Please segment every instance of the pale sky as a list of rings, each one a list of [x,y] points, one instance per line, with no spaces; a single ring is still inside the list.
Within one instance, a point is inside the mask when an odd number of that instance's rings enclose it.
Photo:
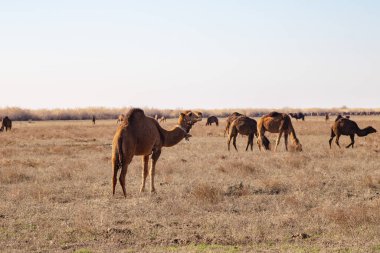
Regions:
[[[339,107],[345,105],[349,107],[380,107],[380,1],[358,0],[329,0],[307,1],[303,0],[219,1],[93,1],[68,0],[58,1],[0,0],[0,107],[13,106],[28,108],[66,108],[96,106],[113,107],[129,106],[167,108],[224,108]]]

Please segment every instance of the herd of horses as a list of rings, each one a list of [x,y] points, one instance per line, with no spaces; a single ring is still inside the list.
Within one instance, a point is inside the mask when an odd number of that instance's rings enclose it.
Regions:
[[[155,192],[154,182],[155,170],[156,164],[161,154],[162,147],[170,147],[176,145],[183,139],[187,140],[191,137],[190,130],[197,122],[201,121],[203,116],[201,112],[193,111],[185,111],[180,113],[176,125],[170,130],[165,130],[159,123],[167,120],[164,116],[158,117],[147,117],[142,109],[134,108],[127,113],[120,115],[117,120],[118,127],[114,136],[112,146],[112,159],[113,177],[112,182],[114,195],[117,182],[118,171],[121,170],[119,178],[119,182],[122,188],[124,196],[126,197],[125,179],[128,167],[135,155],[142,156],[142,162],[143,166],[140,192],[145,191],[145,184],[148,173],[150,176],[150,191]],[[288,137],[291,140],[295,151],[302,151],[302,146],[297,136],[291,121],[291,117],[304,120],[306,116],[302,113],[292,114],[273,112],[269,113],[256,120],[240,113],[234,112],[227,117],[224,135],[228,134],[228,150],[230,150],[230,141],[237,151],[236,142],[236,138],[238,134],[248,136],[246,152],[250,146],[252,151],[254,138],[256,135],[258,148],[263,149],[270,150],[270,140],[265,136],[265,132],[278,133],[274,149],[275,152],[282,136],[284,137],[285,147],[288,151]],[[372,133],[376,133],[376,129],[371,126],[362,129],[353,121],[346,117],[338,115],[331,127],[331,133],[329,141],[330,149],[334,137],[337,146],[340,147],[339,138],[343,135],[350,136],[352,142],[345,148],[354,147],[355,140],[354,139],[355,135],[362,137]],[[12,122],[8,117],[4,117],[1,122],[1,126],[0,131],[7,131],[12,129]],[[219,124],[219,119],[215,116],[211,116],[207,118],[206,125]],[[148,172],[148,164],[151,159],[151,164]],[[95,116],[91,119],[95,125]]]

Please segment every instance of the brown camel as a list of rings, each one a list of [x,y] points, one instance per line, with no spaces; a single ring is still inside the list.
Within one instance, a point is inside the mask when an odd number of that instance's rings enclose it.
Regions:
[[[276,141],[275,151],[276,151],[281,137],[284,133],[285,145],[286,150],[288,150],[287,143],[288,145],[288,136],[290,135],[292,141],[295,146],[297,151],[302,151],[302,146],[299,141],[297,137],[289,116],[284,113],[272,112],[264,116],[259,119],[257,128],[258,134],[258,139],[257,143],[261,151],[261,146],[264,146],[268,151],[270,142],[264,135],[266,131],[273,133],[279,133],[278,137]]]
[[[161,123],[162,122],[166,122],[166,117],[164,116],[162,116],[159,121]]]
[[[125,115],[124,114],[120,114],[118,117],[117,122],[117,124],[121,124],[124,120],[125,119]]]
[[[113,182],[113,194],[115,194],[115,188],[117,181],[118,170],[122,168],[119,179],[125,198],[126,196],[125,179],[128,166],[135,155],[139,155],[143,156],[142,160],[143,164],[142,177],[142,182],[140,190],[142,192],[144,191],[146,178],[148,174],[148,162],[151,154],[152,160],[150,171],[150,188],[151,192],[155,192],[154,179],[156,163],[160,156],[162,147],[170,147],[175,145],[183,139],[187,139],[192,136],[188,132],[198,119],[194,113],[188,112],[187,114],[181,113],[178,120],[178,124],[170,131],[163,129],[155,119],[150,117],[145,116],[144,111],[140,109],[131,109],[127,114],[123,123],[118,128],[113,140],[112,150]]]
[[[234,112],[228,116],[226,120],[226,127],[224,133],[224,137],[228,132],[229,134],[229,130],[231,123],[238,117],[243,115],[238,112]]]
[[[187,111],[183,111],[182,113],[187,114],[191,112],[192,113],[193,113],[196,118],[193,120],[197,121],[195,122],[202,121],[203,114],[201,112],[197,111],[185,110]]]
[[[218,118],[215,116],[211,116],[207,118],[206,126],[211,125],[213,124],[211,123],[215,123],[217,127],[219,125]]]
[[[360,129],[355,121],[345,118],[339,115],[334,123],[331,127],[331,137],[329,141],[330,148],[331,148],[331,144],[335,136],[336,136],[336,138],[335,142],[338,146],[340,149],[339,140],[340,136],[342,135],[346,135],[350,136],[351,140],[351,142],[346,148],[352,147],[353,149],[355,143],[354,138],[356,133],[359,137],[367,136],[369,134],[378,132],[373,127],[369,126],[363,129]]]
[[[2,121],[2,124],[0,130],[1,131],[5,130],[4,129],[4,127],[7,132],[9,128],[10,131],[12,127],[12,122],[8,116],[5,116]]]
[[[289,115],[293,118],[295,118],[298,122],[298,119],[302,119],[303,122],[305,119],[305,115],[301,112],[298,113],[289,113]]]
[[[248,135],[248,140],[246,148],[246,152],[247,151],[250,144],[251,150],[252,152],[253,148],[253,142],[254,136],[255,134],[257,138],[257,124],[256,120],[253,119],[245,116],[239,116],[231,123],[229,131],[228,140],[228,149],[230,152],[230,143],[232,138],[233,140],[233,147],[234,145],[236,151],[238,151],[236,145],[236,138],[238,134],[244,135]]]

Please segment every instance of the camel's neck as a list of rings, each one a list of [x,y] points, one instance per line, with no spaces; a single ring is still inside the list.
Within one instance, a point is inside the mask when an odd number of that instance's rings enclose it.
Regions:
[[[368,127],[363,129],[358,128],[357,127],[356,134],[361,137],[366,136],[369,134]]]
[[[296,135],[296,133],[292,125],[290,125],[290,137],[292,140],[293,144],[294,144],[298,145],[299,143],[299,141]]]
[[[163,144],[164,147],[169,147],[173,146],[177,144],[183,139],[187,136],[186,130],[178,126],[177,126],[171,130],[168,130],[162,129],[162,133],[164,137]]]

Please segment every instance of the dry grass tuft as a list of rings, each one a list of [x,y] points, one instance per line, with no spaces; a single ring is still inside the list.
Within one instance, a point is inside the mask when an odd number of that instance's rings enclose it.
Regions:
[[[193,190],[192,189],[191,194],[195,200],[204,203],[212,204],[216,204],[222,201],[223,199],[223,191],[220,189],[216,187],[205,184],[201,184],[196,186],[195,186]]]
[[[0,182],[3,184],[15,184],[29,181],[33,181],[35,177],[19,169],[14,170],[10,169],[3,169],[1,170],[0,171]]]
[[[263,183],[264,187],[264,192],[271,194],[282,194],[287,192],[289,187],[289,186],[279,180],[275,179],[266,179],[261,181]]]
[[[364,186],[371,189],[375,190],[380,189],[380,179],[375,180],[372,176],[368,175],[364,177],[363,182]]]

